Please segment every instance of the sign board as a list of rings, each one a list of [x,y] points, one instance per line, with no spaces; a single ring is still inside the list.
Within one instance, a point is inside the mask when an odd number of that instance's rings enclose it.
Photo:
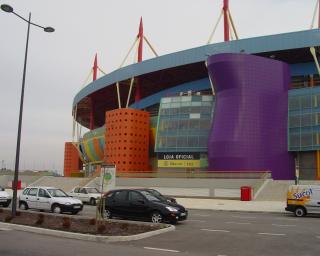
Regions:
[[[100,188],[101,192],[105,192],[111,190],[115,188],[116,169],[116,166],[114,165],[101,165],[100,185]]]
[[[184,153],[178,152],[170,152],[168,153],[158,153],[158,167],[167,168],[199,168],[200,166],[200,153],[196,153],[192,152],[193,153],[182,152]]]

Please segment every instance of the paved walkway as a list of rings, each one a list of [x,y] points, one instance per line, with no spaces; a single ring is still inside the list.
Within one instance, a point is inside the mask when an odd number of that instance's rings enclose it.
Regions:
[[[247,201],[233,200],[225,199],[227,200],[217,199],[206,199],[180,198],[176,198],[178,202],[184,206],[189,209],[203,209],[214,210],[235,211],[258,212],[285,212],[286,202],[278,201]]]

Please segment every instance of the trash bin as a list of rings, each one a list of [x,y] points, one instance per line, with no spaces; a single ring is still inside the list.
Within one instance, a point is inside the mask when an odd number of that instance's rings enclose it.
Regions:
[[[252,199],[252,188],[249,186],[243,186],[239,189],[241,189],[241,201],[251,201]]]

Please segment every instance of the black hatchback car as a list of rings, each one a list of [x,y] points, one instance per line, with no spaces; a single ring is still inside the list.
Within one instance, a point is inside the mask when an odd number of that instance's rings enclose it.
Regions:
[[[165,222],[166,221],[174,224],[175,223],[187,219],[188,211],[181,205],[166,201],[163,201],[149,192],[145,190],[123,189],[113,190],[105,194],[105,214],[106,218],[112,218],[113,216],[136,219],[140,219],[149,220],[155,223]]]

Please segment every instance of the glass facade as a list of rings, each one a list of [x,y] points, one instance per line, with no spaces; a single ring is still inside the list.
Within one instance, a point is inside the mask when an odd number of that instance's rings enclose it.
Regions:
[[[310,88],[297,89],[289,91],[289,104],[288,131],[288,151],[305,151],[320,150],[320,87],[308,87]]]
[[[187,95],[185,96],[179,96],[162,98],[160,105],[158,119],[155,152],[207,152],[207,147],[208,137],[211,127],[211,122],[215,99],[212,95]]]

